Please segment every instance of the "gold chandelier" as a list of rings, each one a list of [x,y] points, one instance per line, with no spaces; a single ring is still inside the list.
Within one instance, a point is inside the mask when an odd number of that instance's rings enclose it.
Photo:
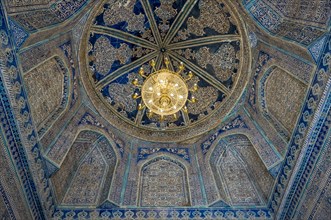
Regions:
[[[143,67],[141,67],[138,73],[144,80],[143,84],[139,86],[139,81],[136,77],[132,82],[133,85],[140,90],[140,95],[136,91],[132,96],[132,98],[137,100],[141,98],[141,101],[138,105],[138,110],[140,111],[147,107],[147,115],[150,119],[154,114],[160,116],[161,122],[165,116],[173,115],[176,120],[177,116],[176,113],[181,110],[187,114],[187,102],[195,103],[198,100],[194,97],[193,93],[197,91],[198,87],[197,83],[194,84],[192,89],[189,89],[186,82],[193,78],[193,74],[190,70],[187,74],[184,74],[184,67],[183,63],[180,63],[179,68],[177,72],[171,71],[169,67],[170,62],[166,57],[164,61],[166,67],[159,70],[155,68],[156,64],[154,60],[149,63],[152,68],[152,72],[148,74],[145,73]]]

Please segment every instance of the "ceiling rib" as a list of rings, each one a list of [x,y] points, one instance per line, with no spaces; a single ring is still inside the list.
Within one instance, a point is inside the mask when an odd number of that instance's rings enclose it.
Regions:
[[[158,55],[158,51],[153,51],[155,52],[152,52],[139,59],[129,63],[130,64],[125,65],[111,73],[97,83],[96,86],[97,89],[100,90],[109,83],[114,80],[125,74],[134,69],[141,66],[145,63],[156,57]]]
[[[176,60],[180,62],[183,62],[186,66],[188,68],[194,73],[216,88],[221,91],[226,95],[228,96],[229,95],[231,91],[228,88],[213,77],[206,71],[202,69],[186,59],[179,55],[174,52],[168,52],[171,57]]]
[[[158,50],[158,46],[154,44],[149,41],[138,37],[133,35],[126,32],[103,26],[95,25],[91,27],[91,32],[108,35],[109,36],[122,40],[126,42],[130,43],[143,47],[154,50]]]
[[[224,42],[231,42],[240,40],[242,38],[238,35],[214,35],[216,36],[212,36],[194,39],[176,43],[170,44],[166,49],[172,50],[189,48],[201,46],[214,44]]]
[[[151,8],[148,0],[141,0],[142,5],[148,19],[151,27],[152,32],[155,38],[157,45],[161,45],[162,43],[161,37],[155,20],[153,10]]]
[[[164,57],[163,53],[159,53],[157,58],[156,59],[155,63],[156,61],[156,67],[157,71],[159,69],[161,69],[162,65],[162,64]]]
[[[167,34],[164,39],[164,44],[166,47],[177,33],[180,28],[190,13],[190,12],[198,0],[191,0],[187,1],[173,23],[170,28]]]

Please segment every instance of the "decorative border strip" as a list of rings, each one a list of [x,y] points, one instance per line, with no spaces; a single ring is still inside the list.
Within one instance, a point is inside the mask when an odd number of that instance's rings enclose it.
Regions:
[[[326,134],[331,124],[331,112],[329,107],[329,113],[323,111],[323,113],[328,115],[326,120],[324,122],[317,137],[311,139],[316,139],[316,143],[310,145],[305,155],[310,155],[303,159],[303,163],[299,171],[296,175],[296,178],[289,195],[293,199],[286,202],[288,209],[284,218],[287,219],[291,218],[295,211],[300,198],[303,191],[309,178],[308,177],[312,171],[314,167],[313,165],[315,164],[321,149],[323,146],[323,140],[325,140]],[[330,94],[326,102],[331,103],[331,96]],[[318,124],[319,123],[323,120],[319,120]],[[294,186],[298,186],[294,189]],[[330,103],[328,106],[330,107]]]
[[[13,44],[12,38],[9,34],[8,22],[5,14],[3,10],[3,3],[0,1],[0,31],[4,33],[5,39],[0,45],[0,49],[7,52],[7,57],[1,57],[0,62],[0,118],[2,124],[8,126],[4,126],[4,137],[7,141],[11,156],[15,162],[21,181],[24,186],[23,190],[26,194],[28,204],[35,219],[46,219],[43,210],[41,201],[37,192],[44,189],[44,193],[48,193],[48,182],[44,175],[44,171],[42,167],[42,158],[40,152],[40,148],[36,140],[37,133],[33,128],[29,107],[26,101],[27,97],[22,85],[22,78],[18,68],[15,48]],[[44,187],[39,190],[39,186],[34,181],[33,177],[43,179],[39,182]],[[32,175],[33,166],[38,166],[40,170],[35,170],[37,177]],[[13,115],[20,116],[20,124],[16,124],[18,119]],[[27,154],[33,155],[33,159],[30,159]],[[49,202],[47,198],[43,201],[46,203]],[[10,106],[15,103],[15,107]],[[27,147],[31,145],[31,149]]]
[[[71,79],[73,83],[72,84],[73,88],[72,90],[70,107],[71,109],[76,102],[78,98],[78,82],[76,69],[72,55],[74,53],[72,52],[73,48],[71,46],[71,41],[68,41],[60,46],[60,48],[64,53],[70,64],[71,71],[72,73],[72,77]]]
[[[258,60],[256,64],[255,69],[256,70],[253,77],[253,81],[250,90],[249,88],[248,103],[252,108],[255,112],[257,112],[256,101],[257,82],[257,80],[262,71],[264,67],[272,58],[270,55],[263,51],[260,51],[258,55]]]
[[[323,57],[329,55],[330,57],[331,47],[331,39],[329,33],[328,39],[328,43],[325,45],[323,55],[320,60],[319,65],[311,85],[304,105],[302,109],[302,113],[296,127],[289,145],[289,148],[285,158],[284,163],[276,182],[269,206],[273,213],[278,210],[288,184],[295,165],[295,161],[297,161],[300,152],[304,144],[304,140],[308,140],[311,142],[317,138],[321,131],[322,126],[328,111],[328,107],[331,103],[326,100],[320,100],[328,79],[330,76],[328,70],[330,70],[330,64],[325,61]],[[289,218],[287,212],[294,204],[298,202],[294,196],[295,192],[300,193],[302,192],[296,190],[304,169],[305,164],[304,163],[299,172],[297,173],[295,183],[289,188],[288,193],[280,219]],[[318,115],[318,120],[312,122],[312,119],[318,106],[318,103],[328,103],[322,111],[326,111],[322,114]],[[314,149],[315,145],[311,145],[305,155],[305,161],[312,161],[316,160],[316,157],[308,153]],[[310,125],[314,125],[314,132],[307,137],[306,138],[307,131]],[[310,169],[306,174],[310,173]],[[325,138],[324,134],[323,141]]]
[[[318,115],[315,115],[315,118],[312,124],[314,126],[309,134],[309,138],[306,139],[306,142],[309,140],[309,143],[305,143],[303,145],[308,145],[300,167],[295,176],[294,181],[289,189],[281,216],[281,219],[289,219],[293,215],[299,201],[302,192],[312,171],[318,157],[317,156],[320,152],[324,142],[327,137],[327,132],[331,125],[331,88],[331,79],[330,75],[331,63],[324,58],[331,57],[331,36],[329,33],[328,39],[328,43],[325,45],[323,55],[320,60],[314,82],[315,82],[311,89],[305,109],[309,108],[312,102],[313,96],[317,99],[321,98]],[[305,130],[304,123],[301,118],[297,130],[301,131]],[[322,86],[327,88],[327,90],[317,90],[318,85],[317,82],[323,83]],[[326,75],[327,82],[321,81],[321,77],[318,81],[318,79],[321,73]],[[290,150],[287,157],[295,159],[295,150],[292,155]],[[291,161],[287,158],[285,166],[288,166]],[[322,94],[318,94],[315,90],[324,92],[324,98]],[[290,149],[294,149],[295,144],[294,143]],[[284,166],[283,171],[284,173]]]
[[[179,209],[175,208],[167,209],[157,209],[130,208],[126,209],[102,210],[63,210],[57,210],[54,215],[54,219],[76,219],[85,217],[86,218],[97,219],[95,218],[108,219],[173,219],[173,220],[180,219],[197,219],[201,218],[212,219],[220,219],[224,218],[237,219],[272,219],[272,216],[268,209],[247,209],[237,210],[210,208],[197,208]]]
[[[12,220],[16,220],[16,218],[14,214],[13,210],[8,199],[5,191],[1,183],[1,180],[0,183],[0,194],[7,209],[9,215]],[[0,199],[1,201],[1,197]]]

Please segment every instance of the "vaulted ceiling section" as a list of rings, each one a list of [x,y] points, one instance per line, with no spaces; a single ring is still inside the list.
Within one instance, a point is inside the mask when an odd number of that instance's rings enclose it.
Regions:
[[[82,0],[5,0],[0,2],[0,191],[0,219],[233,219],[328,219],[331,214],[331,110],[331,37],[330,28],[331,2],[326,0]],[[146,73],[151,73],[150,63],[155,60],[156,69],[165,68],[164,59],[170,60],[169,68],[175,71],[182,65],[194,74],[187,82],[189,87],[197,84],[198,90],[191,91],[197,101],[187,103],[187,108],[163,119],[149,115],[147,107],[139,107],[140,99],[131,98],[138,89],[131,83],[135,78],[141,84],[145,78],[138,74],[141,67]]]

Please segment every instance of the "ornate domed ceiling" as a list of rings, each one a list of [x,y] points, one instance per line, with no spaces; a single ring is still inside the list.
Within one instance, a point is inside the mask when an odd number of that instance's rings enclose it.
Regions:
[[[0,219],[131,219],[269,219],[329,219],[331,199],[331,74],[331,6],[328,0],[63,0],[0,0]],[[168,84],[166,89],[162,87],[165,80]],[[166,114],[155,103],[167,110]]]
[[[217,126],[231,110],[242,93],[249,74],[250,54],[247,44],[247,37],[242,24],[233,6],[217,0],[199,1],[168,0],[154,1],[124,1],[108,0],[101,3],[90,16],[81,45],[83,53],[81,63],[84,85],[93,103],[102,116],[122,130],[130,134],[144,139],[162,141],[184,140],[203,133]],[[188,112],[180,111],[176,113],[176,117],[168,116],[162,122],[156,117],[149,117],[145,108],[141,110],[137,110],[140,99],[135,100],[130,96],[138,90],[131,83],[133,79],[138,78],[140,83],[144,79],[137,74],[141,66],[147,74],[151,72],[149,64],[151,60],[156,60],[156,69],[163,67],[163,61],[166,57],[170,60],[170,69],[176,70],[180,62],[184,63],[186,70],[193,72],[194,76],[188,83],[189,87],[197,82],[199,89],[194,93],[197,103],[187,103]]]

